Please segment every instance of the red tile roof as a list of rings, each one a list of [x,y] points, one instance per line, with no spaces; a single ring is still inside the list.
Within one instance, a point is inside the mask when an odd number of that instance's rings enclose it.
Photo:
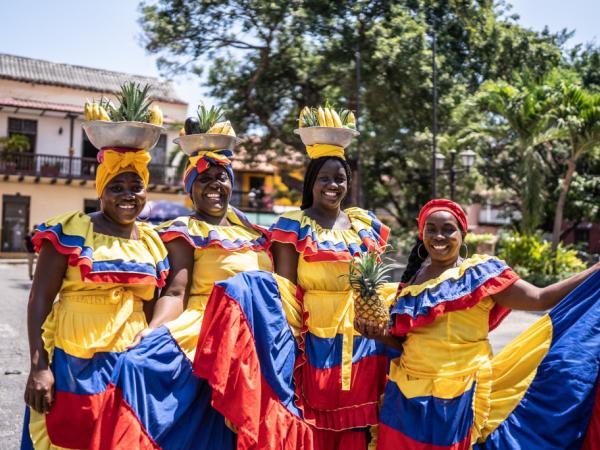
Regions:
[[[10,107],[43,111],[52,111],[68,113],[78,115],[83,115],[83,105],[76,105],[41,101],[26,99],[20,99],[9,97],[0,97],[0,110],[4,107]],[[165,115],[164,120],[164,124],[171,124],[176,123],[176,121]]]
[[[46,102],[24,99],[19,99],[8,97],[4,98],[0,98],[0,107],[5,106],[28,109],[53,111],[78,114],[79,115],[83,114],[83,105],[75,105],[50,102]]]
[[[133,81],[152,86],[151,93],[154,99],[172,103],[188,104],[177,95],[171,82],[162,80],[157,78],[87,67],[54,62],[0,53],[0,79],[7,79],[24,82],[68,87],[104,93],[118,93],[122,84],[127,81]]]

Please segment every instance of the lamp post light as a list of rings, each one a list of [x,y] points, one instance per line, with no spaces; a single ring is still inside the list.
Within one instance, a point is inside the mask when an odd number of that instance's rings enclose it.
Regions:
[[[464,169],[455,169],[455,162],[457,153],[456,150],[452,150],[448,153],[450,154],[449,169],[444,170],[446,157],[440,153],[435,153],[435,168],[437,172],[449,174],[450,182],[450,199],[454,201],[455,193],[456,175],[463,172],[469,173],[475,162],[476,153],[469,149],[459,153],[460,162]]]

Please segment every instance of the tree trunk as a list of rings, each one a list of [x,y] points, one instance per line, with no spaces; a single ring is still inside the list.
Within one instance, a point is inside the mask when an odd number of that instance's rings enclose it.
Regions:
[[[561,184],[560,193],[555,212],[552,240],[552,251],[555,252],[560,241],[564,210],[567,198],[568,191],[574,174],[576,169],[576,156],[568,160],[566,174]]]

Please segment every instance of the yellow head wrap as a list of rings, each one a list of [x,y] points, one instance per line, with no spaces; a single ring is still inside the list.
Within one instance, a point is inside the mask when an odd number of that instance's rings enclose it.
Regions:
[[[344,147],[328,144],[314,144],[306,147],[308,155],[310,159],[316,159],[322,157],[338,157],[342,159],[345,159]]]
[[[96,172],[96,191],[99,198],[109,181],[121,173],[129,172],[133,172],[139,175],[143,181],[145,187],[147,187],[149,180],[149,174],[148,165],[151,160],[151,156],[147,150],[121,149],[116,149],[106,148],[101,151],[98,156],[100,163]]]

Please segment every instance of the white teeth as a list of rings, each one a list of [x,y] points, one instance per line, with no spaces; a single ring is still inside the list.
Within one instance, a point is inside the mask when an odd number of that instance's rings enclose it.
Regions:
[[[437,250],[442,250],[447,248],[447,246],[445,245],[433,245],[432,247]]]
[[[125,209],[133,209],[136,207],[133,205],[119,205],[120,208]]]
[[[211,194],[213,193],[205,195],[209,198],[220,198],[220,195],[218,194]]]
[[[337,195],[337,193],[333,192],[324,192],[324,195],[327,196],[332,197],[336,197]]]

